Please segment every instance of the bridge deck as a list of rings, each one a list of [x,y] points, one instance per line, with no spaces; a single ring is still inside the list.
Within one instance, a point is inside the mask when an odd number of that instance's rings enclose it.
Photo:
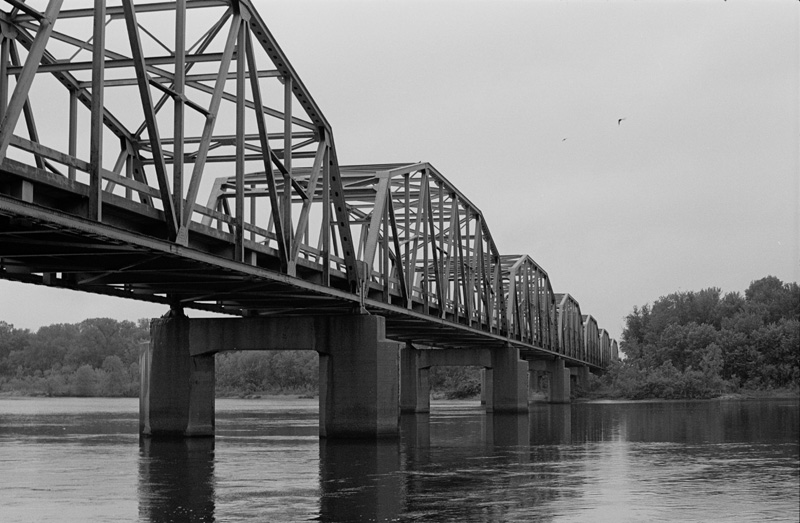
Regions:
[[[268,268],[231,261],[212,253],[177,245],[172,242],[113,226],[100,224],[48,208],[0,196],[0,258],[3,262],[1,275],[6,279],[236,315],[348,314],[361,311],[361,298],[345,290],[282,274]],[[509,341],[505,336],[458,324],[413,310],[367,298],[362,301],[366,312],[386,316],[386,332],[390,339],[440,347],[500,347]],[[213,244],[218,235],[197,225],[196,236],[209,236],[203,243]],[[531,345],[512,340],[515,346],[544,355],[549,353]],[[0,170],[0,180],[7,182],[12,178],[6,170]],[[345,275],[338,275],[341,287],[346,285]],[[147,221],[147,216],[139,216],[140,224]],[[275,259],[265,267],[278,264]]]

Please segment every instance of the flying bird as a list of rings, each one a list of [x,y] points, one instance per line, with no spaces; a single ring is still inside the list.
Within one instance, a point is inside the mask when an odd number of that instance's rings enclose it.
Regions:
[[[618,121],[618,127],[624,119],[625,121],[626,119],[624,116],[623,118],[619,118]]]

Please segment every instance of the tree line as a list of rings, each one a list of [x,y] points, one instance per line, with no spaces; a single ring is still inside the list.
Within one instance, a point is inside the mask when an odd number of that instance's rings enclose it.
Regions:
[[[149,343],[149,320],[122,321],[106,318],[95,318],[72,324],[55,324],[42,327],[35,332],[0,321],[0,393],[46,396],[88,396],[135,397],[139,395],[140,380],[139,355],[141,348]],[[223,352],[216,356],[216,391],[219,396],[248,396],[262,394],[318,394],[318,355],[312,351]],[[454,368],[432,369],[432,384],[435,391],[451,391],[450,397],[462,397],[480,393],[480,383],[475,370]]]
[[[646,398],[705,398],[743,390],[788,389],[797,390],[800,385],[800,288],[797,283],[784,283],[773,275],[751,282],[744,294],[733,292],[723,294],[719,288],[712,287],[700,291],[677,292],[661,297],[651,305],[635,306],[626,319],[619,347],[625,358],[614,364],[602,380],[612,395],[635,399]]]
[[[625,358],[613,364],[603,377],[593,382],[594,393],[629,398],[704,398],[737,391],[800,387],[800,286],[769,276],[753,282],[744,293],[734,292],[723,294],[719,288],[673,293],[633,310],[626,318],[619,347]],[[149,341],[149,320],[119,321],[107,318],[93,318],[74,324],[53,324],[31,332],[0,321],[0,392],[33,395],[62,396],[137,396],[139,392],[139,352]],[[292,393],[309,395],[318,393],[318,355],[312,351],[226,352],[216,355],[216,389],[219,396]],[[449,398],[473,397],[480,393],[480,370],[472,367],[443,367],[430,370],[429,380],[434,393]]]
[[[141,349],[149,343],[149,320],[122,321],[106,318],[95,318],[72,324],[55,324],[42,327],[35,332],[19,328],[0,320],[0,392],[30,395],[135,397],[139,395],[140,381],[139,356]],[[313,394],[318,390],[318,373],[317,354],[312,351],[271,351],[267,352],[239,352],[223,353],[216,355],[216,389],[219,396],[243,396],[261,393],[290,393]]]
[[[10,324],[0,320],[0,391],[34,395],[61,396],[138,396],[139,386],[139,351],[142,344],[149,343],[149,323],[146,319],[136,322],[115,320],[107,318],[95,318],[72,324],[55,324],[39,328],[36,332],[15,328]]]

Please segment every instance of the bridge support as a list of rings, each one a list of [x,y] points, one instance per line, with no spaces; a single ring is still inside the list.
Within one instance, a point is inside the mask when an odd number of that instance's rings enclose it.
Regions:
[[[385,340],[385,318],[378,316],[361,315],[214,319],[187,319],[183,315],[179,318],[153,320],[151,349],[148,353],[147,378],[143,377],[141,416],[145,434],[155,426],[166,426],[172,435],[213,434],[214,385],[213,375],[214,353],[230,350],[316,350],[320,355],[319,375],[320,389],[320,436],[331,438],[375,438],[399,435],[398,382],[398,343]],[[186,375],[191,378],[192,388],[185,390]],[[187,404],[185,413],[177,406]]]
[[[585,390],[587,390],[589,386],[589,377],[590,371],[588,365],[584,365],[577,368],[577,376],[578,386]]]
[[[385,340],[385,319],[380,316],[360,316],[333,317],[328,320],[327,335],[319,341],[320,363],[320,433],[321,437],[366,438],[394,437],[399,434],[398,388],[398,355],[399,343]]]
[[[487,409],[498,413],[509,412],[527,412],[528,404],[527,400],[528,380],[528,362],[520,359],[519,350],[510,346],[492,350],[492,404],[487,403]]]
[[[190,321],[179,308],[171,311],[162,318],[151,320],[151,339],[148,347],[140,353],[141,386],[140,391],[140,434],[146,436],[168,436],[172,437],[197,436],[212,436],[214,432],[214,396],[215,364],[213,354],[192,356],[189,344]]]
[[[400,351],[400,409],[402,413],[428,413],[430,409],[430,398],[429,367],[421,366],[425,364],[420,361],[423,356],[423,352],[415,348],[408,342]]]
[[[401,384],[400,399],[401,412],[425,413],[430,411],[430,387],[428,379],[429,367],[434,366],[482,366],[481,402],[488,412],[527,412],[528,362],[519,359],[519,350],[510,346],[497,349],[418,349],[408,344],[401,350],[400,365]]]
[[[528,363],[529,381],[528,398],[533,401],[540,400],[544,394],[543,381],[543,376],[547,369],[547,363],[543,360],[529,360]]]
[[[494,387],[493,380],[493,368],[483,368],[481,375],[482,380],[481,383],[481,404],[485,406],[494,406],[493,396]]]
[[[570,370],[565,367],[564,359],[560,358],[556,358],[547,362],[547,369],[550,375],[550,394],[549,403],[570,403]]]
[[[401,386],[400,393],[400,408],[403,413],[430,413],[430,394],[429,369],[433,366],[475,366],[482,367],[482,380],[481,403],[487,405],[487,410],[492,410],[494,391],[492,385],[492,355],[490,350],[469,348],[457,349],[451,348],[445,349],[417,348],[409,343],[401,350],[400,365]]]

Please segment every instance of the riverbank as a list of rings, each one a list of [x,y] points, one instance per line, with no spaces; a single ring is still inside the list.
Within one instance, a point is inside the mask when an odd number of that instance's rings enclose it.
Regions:
[[[796,388],[785,388],[762,390],[742,390],[708,398],[684,398],[680,399],[672,398],[668,399],[655,397],[649,398],[628,398],[605,389],[580,394],[571,399],[576,402],[635,401],[682,401],[690,399],[715,400],[778,399],[800,399],[800,387]],[[271,391],[241,392],[226,391],[217,393],[216,399],[260,399],[283,398],[311,399],[318,398],[318,393],[306,391],[297,391],[275,392]],[[67,395],[55,395],[49,396],[41,391],[5,390],[0,392],[0,398],[69,397],[92,397],[96,398],[121,397],[98,395],[89,396]],[[475,401],[480,399],[480,393],[474,396],[453,398],[448,396],[447,392],[435,391],[431,393],[431,400],[454,400]],[[538,393],[528,399],[533,402],[547,402],[546,394]],[[135,395],[126,397],[139,397]]]
[[[717,400],[780,399],[800,399],[800,388],[776,388],[778,389],[756,390],[742,390],[735,392],[724,393],[717,396],[705,398],[668,398],[670,399],[656,397],[642,398],[629,398],[604,390],[587,393],[574,398],[573,401],[580,402],[621,401],[676,401],[695,400],[710,401]]]

